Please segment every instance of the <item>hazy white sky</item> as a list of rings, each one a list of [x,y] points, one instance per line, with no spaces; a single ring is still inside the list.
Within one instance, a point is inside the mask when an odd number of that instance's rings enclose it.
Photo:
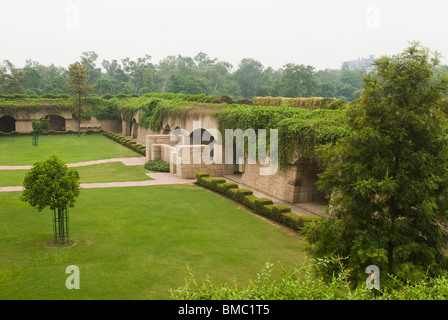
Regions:
[[[0,0],[0,61],[7,59],[22,67],[26,59],[32,59],[46,65],[53,63],[65,67],[78,60],[82,52],[94,51],[99,55],[98,66],[102,60],[121,59],[127,57],[134,59],[149,54],[155,63],[169,55],[195,56],[201,50],[213,58],[232,63],[235,69],[243,58],[250,57],[260,61],[265,67],[270,66],[276,69],[287,63],[308,64],[320,69],[340,67],[342,62],[362,57],[387,55],[399,53],[413,40],[421,41],[423,45],[440,52],[448,58],[448,1],[444,0],[312,0],[168,0],[161,1],[125,0]],[[443,63],[448,63],[444,57]]]

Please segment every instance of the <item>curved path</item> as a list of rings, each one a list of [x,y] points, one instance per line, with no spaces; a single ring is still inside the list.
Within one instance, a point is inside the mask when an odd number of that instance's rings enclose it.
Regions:
[[[128,166],[137,165],[144,165],[146,162],[146,158],[142,157],[134,157],[132,158],[115,158],[100,160],[88,161],[75,163],[67,164],[67,167],[78,167],[91,165],[107,163],[116,162],[121,162],[126,165]],[[33,165],[27,165],[23,166],[0,166],[0,170],[24,170],[31,169]]]
[[[145,174],[154,180],[141,181],[119,182],[97,183],[80,184],[80,188],[86,189],[95,188],[128,187],[135,186],[167,185],[172,184],[187,184],[194,183],[196,179],[182,179],[170,173],[147,173]],[[293,212],[300,215],[307,215],[312,214],[318,216],[324,216],[323,205],[318,203],[307,203],[293,204],[284,202],[263,194],[255,190],[253,190],[255,195],[259,197],[267,197],[273,199],[274,203],[279,204],[285,204],[291,207]],[[147,162],[145,157],[138,157],[134,158],[116,158],[67,164],[68,167],[77,167],[114,162],[123,162],[126,166],[139,165],[143,165]],[[0,166],[0,170],[18,170],[29,169],[33,166]],[[12,187],[0,187],[0,192],[24,191],[22,186],[14,186]],[[231,176],[225,176],[226,179],[237,183],[245,188],[253,189],[246,186],[242,185],[240,181]]]
[[[98,183],[94,183],[80,184],[80,188],[88,189],[92,188],[127,187],[132,186],[145,186],[156,185],[179,184],[185,184],[194,182],[196,179],[181,179],[170,173],[148,173],[145,174],[154,180],[140,181],[120,182]],[[83,162],[67,164],[68,167],[77,167],[114,162],[121,162],[127,166],[140,165],[144,165],[147,160],[143,157],[138,157],[136,158],[116,158]],[[0,166],[0,170],[24,170],[33,168],[31,166]],[[23,186],[13,186],[11,187],[0,187],[0,192],[23,191]]]

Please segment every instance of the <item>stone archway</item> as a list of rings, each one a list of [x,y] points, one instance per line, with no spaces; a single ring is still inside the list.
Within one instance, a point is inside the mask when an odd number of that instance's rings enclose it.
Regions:
[[[189,137],[189,144],[192,145],[208,145],[211,149],[209,156],[210,154],[210,161],[213,161],[215,154],[214,150],[215,151],[213,147],[215,142],[214,137],[214,136],[210,134],[210,139],[204,139],[204,133],[206,132],[210,133],[209,131],[203,128],[199,128],[191,132],[191,133]]]
[[[0,131],[3,132],[8,133],[14,131],[16,131],[16,120],[14,117],[10,116],[4,116],[0,117]]]
[[[168,123],[164,128],[163,130],[163,134],[170,134],[171,130],[170,131],[170,127]]]
[[[49,115],[46,117],[50,119],[49,130],[58,131],[66,131],[66,120],[64,117],[57,115]]]
[[[212,134],[210,140],[204,140],[203,137],[204,132],[205,132],[208,130],[201,128],[193,131],[190,135],[190,145],[198,144],[203,145],[208,145],[214,142],[214,138]],[[194,141],[195,137],[201,137],[197,140],[199,141]]]
[[[130,134],[132,138],[133,139],[137,139],[138,135],[138,124],[135,118],[133,118],[131,125],[131,130]]]

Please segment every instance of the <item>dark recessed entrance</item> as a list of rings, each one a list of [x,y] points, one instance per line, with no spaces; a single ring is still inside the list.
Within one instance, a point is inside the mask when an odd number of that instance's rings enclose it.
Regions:
[[[4,116],[0,118],[0,131],[3,132],[7,133],[9,132],[16,131],[16,127],[15,122],[16,124],[16,119],[10,116]]]

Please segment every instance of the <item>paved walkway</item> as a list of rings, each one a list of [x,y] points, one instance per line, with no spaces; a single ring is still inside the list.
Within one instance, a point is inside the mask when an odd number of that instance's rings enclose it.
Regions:
[[[147,173],[148,176],[154,180],[140,181],[120,182],[98,183],[80,184],[80,188],[86,189],[97,188],[126,187],[137,186],[165,185],[174,184],[185,184],[194,183],[196,179],[182,179],[170,173]],[[306,215],[323,216],[324,214],[323,208],[326,204],[322,203],[297,203],[293,204],[276,199],[271,196],[262,193],[241,183],[241,178],[237,175],[230,175],[228,176],[224,176],[227,180],[238,183],[241,188],[247,188],[252,190],[257,197],[266,197],[272,199],[275,204],[284,204],[290,206],[293,212],[300,215]],[[145,157],[138,157],[134,158],[116,158],[67,164],[68,167],[77,167],[114,162],[121,162],[128,166],[139,165],[143,165],[147,162]],[[18,170],[31,169],[33,166],[0,166],[0,170]],[[11,187],[0,187],[0,192],[9,192],[20,191],[24,190],[22,186],[13,186]]]
[[[164,185],[175,184],[185,184],[192,183],[196,180],[192,179],[182,179],[177,177],[170,173],[147,173],[146,175],[155,180],[124,182],[97,183],[80,184],[80,188],[86,189],[95,188],[121,187],[138,186]]]
[[[117,162],[121,162],[125,165],[129,166],[138,165],[143,165],[147,162],[145,157],[134,157],[132,158],[114,158],[110,159],[98,160],[82,162],[67,164],[67,167],[78,167],[91,165],[108,163]],[[32,168],[31,164],[25,166],[0,166],[0,170],[28,170]]]

